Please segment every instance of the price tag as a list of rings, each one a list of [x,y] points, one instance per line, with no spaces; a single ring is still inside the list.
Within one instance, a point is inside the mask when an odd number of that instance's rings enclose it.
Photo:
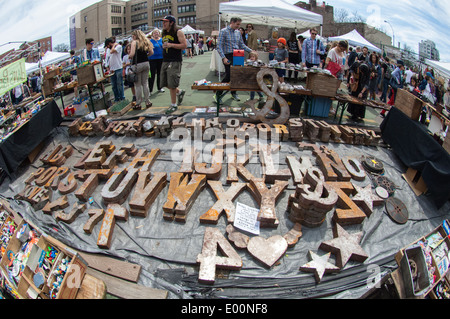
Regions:
[[[260,230],[260,223],[257,219],[259,211],[259,209],[253,208],[238,202],[236,204],[236,210],[234,224],[235,227],[240,229],[251,233],[259,236]]]

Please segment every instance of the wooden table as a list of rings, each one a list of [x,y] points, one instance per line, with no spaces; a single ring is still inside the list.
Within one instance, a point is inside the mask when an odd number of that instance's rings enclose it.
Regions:
[[[349,95],[338,95],[334,98],[336,99],[338,103],[336,108],[336,112],[334,118],[335,119],[336,119],[338,112],[339,108],[341,108],[341,112],[340,117],[338,123],[341,125],[344,112],[348,107],[349,104],[355,104],[368,107],[389,111],[391,107],[388,105],[384,103],[367,100],[360,99]]]

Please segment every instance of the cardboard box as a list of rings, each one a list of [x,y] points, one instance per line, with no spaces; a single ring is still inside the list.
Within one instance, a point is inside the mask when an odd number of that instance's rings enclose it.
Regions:
[[[97,64],[93,65],[91,64],[78,68],[77,70],[78,86],[88,85],[92,85],[98,82],[104,78],[102,66],[101,64]]]

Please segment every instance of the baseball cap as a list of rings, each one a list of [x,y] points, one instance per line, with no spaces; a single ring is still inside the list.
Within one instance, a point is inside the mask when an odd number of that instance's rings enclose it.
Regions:
[[[167,21],[175,23],[176,21],[175,17],[171,15],[167,15],[169,16],[165,16],[162,20],[161,18],[162,21]]]

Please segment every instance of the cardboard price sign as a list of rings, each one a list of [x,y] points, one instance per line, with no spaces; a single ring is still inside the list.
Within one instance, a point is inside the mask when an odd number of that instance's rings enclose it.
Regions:
[[[25,59],[21,59],[4,67],[0,69],[0,96],[19,85],[27,81],[27,77],[25,65]]]

